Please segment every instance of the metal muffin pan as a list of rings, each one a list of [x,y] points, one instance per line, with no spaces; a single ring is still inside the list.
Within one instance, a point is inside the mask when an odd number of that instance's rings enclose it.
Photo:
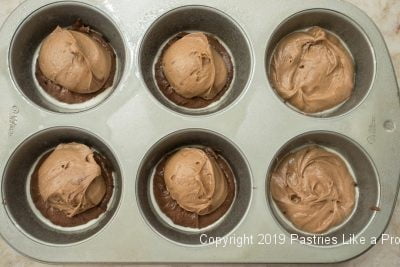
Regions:
[[[269,41],[265,61],[267,72],[269,74],[270,61],[277,43],[284,37],[290,33],[308,28],[317,25],[334,33],[342,40],[352,56],[356,67],[355,83],[355,87],[351,97],[337,108],[334,108],[330,111],[315,113],[308,116],[331,117],[341,115],[349,111],[361,103],[363,99],[367,96],[374,78],[375,67],[374,60],[374,52],[369,41],[362,28],[348,15],[331,10],[321,9],[316,8],[298,12],[287,18],[277,27]]]
[[[201,245],[201,235],[204,234],[213,238],[226,236],[234,230],[245,216],[251,199],[252,184],[251,177],[251,172],[244,156],[237,147],[223,136],[210,131],[198,129],[187,129],[175,132],[165,137],[159,141],[151,148],[143,159],[138,172],[136,190],[137,201],[141,210],[142,214],[152,228],[162,236],[176,243],[191,245]],[[156,210],[156,203],[153,204],[149,196],[149,191],[153,190],[151,179],[154,174],[154,168],[165,155],[179,148],[190,146],[197,146],[210,147],[225,158],[230,164],[236,180],[236,195],[230,209],[224,216],[213,225],[202,230],[198,230],[184,231],[171,228],[161,217]]]
[[[18,147],[10,158],[4,174],[5,177],[13,177],[10,179],[4,179],[3,190],[3,199],[6,203],[14,203],[11,205],[7,205],[7,211],[16,225],[34,240],[45,243],[59,245],[75,243],[79,242],[88,238],[95,234],[111,220],[117,209],[121,194],[122,180],[121,173],[118,162],[110,148],[96,136],[82,129],[70,127],[56,127],[46,129],[33,135],[27,139]],[[112,199],[110,201],[107,212],[100,216],[96,223],[87,227],[80,227],[75,231],[67,231],[56,230],[39,219],[30,206],[27,198],[32,196],[27,194],[30,177],[30,172],[37,159],[41,157],[43,153],[48,151],[61,143],[68,143],[70,142],[77,142],[86,144],[108,158],[111,162],[114,168],[114,190]]]
[[[348,219],[338,226],[327,232],[324,236],[341,241],[345,235],[347,243],[351,234],[358,234],[362,232],[364,227],[369,223],[375,214],[371,209],[374,205],[379,206],[379,196],[380,192],[379,183],[379,178],[373,163],[365,151],[357,143],[343,135],[334,132],[318,131],[314,131],[305,133],[295,137],[282,146],[275,156],[268,170],[269,175],[275,170],[281,159],[291,152],[308,145],[316,144],[339,154],[346,160],[356,181],[356,204],[353,212]],[[298,230],[283,216],[273,201],[271,194],[268,194],[269,190],[269,179],[266,180],[266,196],[269,197],[268,202],[276,219],[284,227],[287,232],[304,237],[309,237],[311,235]],[[319,245],[328,245],[324,243]]]
[[[0,64],[0,121],[2,129],[0,139],[0,169],[2,173],[1,192],[3,204],[0,208],[0,233],[9,244],[22,254],[46,262],[323,262],[344,261],[365,252],[372,244],[305,245],[289,239],[294,230],[278,214],[268,194],[268,176],[276,161],[287,151],[308,143],[315,143],[329,147],[341,153],[351,165],[356,175],[360,196],[356,211],[345,225],[329,235],[353,234],[367,238],[378,237],[388,224],[398,192],[400,168],[398,161],[400,153],[399,132],[396,128],[400,123],[400,104],[396,79],[386,46],[377,28],[365,14],[355,7],[342,1],[320,0],[303,2],[287,0],[282,1],[258,0],[247,3],[240,1],[185,0],[179,1],[65,1],[34,0],[24,2],[11,14],[1,29],[0,57],[7,59]],[[237,178],[237,197],[225,220],[205,232],[211,237],[229,234],[230,246],[198,244],[192,234],[168,227],[153,213],[148,200],[148,192],[141,190],[155,162],[166,152],[185,145],[209,145],[217,147],[232,166]],[[93,226],[80,232],[65,233],[40,224],[28,207],[25,192],[28,170],[39,155],[60,142],[67,141],[84,142],[108,156],[116,169],[116,196],[107,213]],[[268,61],[274,45],[287,33],[315,24],[327,28],[342,38],[353,54],[356,64],[356,89],[351,99],[333,113],[321,118],[300,114],[284,104],[272,89],[268,80]],[[113,90],[109,97],[97,105],[71,112],[47,102],[37,94],[32,73],[33,53],[44,36],[59,23],[66,25],[78,17],[104,34],[114,47],[120,64]],[[174,33],[183,30],[203,30],[217,35],[229,48],[235,63],[235,79],[225,98],[216,105],[198,112],[183,110],[164,99],[155,86],[151,68],[159,46]],[[285,244],[259,244],[263,235],[285,237]],[[253,236],[253,243],[241,246],[237,242],[243,236]],[[381,211],[370,210],[377,205]]]
[[[201,6],[184,6],[167,12],[158,18],[150,27],[147,31],[142,41],[138,55],[141,74],[146,85],[149,90],[160,103],[177,112],[190,115],[204,115],[214,113],[225,108],[231,104],[239,97],[246,87],[248,81],[251,74],[251,58],[252,58],[249,41],[240,26],[230,17],[218,10],[209,7]],[[220,99],[218,104],[212,104],[206,108],[196,109],[185,108],[177,105],[166,98],[159,89],[154,78],[154,64],[160,55],[160,48],[164,46],[166,42],[179,32],[190,31],[194,30],[206,32],[211,34],[223,42],[229,52],[235,68],[233,81],[226,94]]]
[[[113,47],[117,58],[117,69],[112,88],[106,89],[103,94],[110,94],[114,88],[118,86],[125,63],[125,50],[123,38],[117,26],[113,23],[112,19],[107,16],[105,12],[83,4],[67,2],[61,2],[54,5],[46,5],[36,10],[23,21],[15,32],[10,48],[9,58],[10,62],[10,70],[14,81],[23,94],[33,102],[41,107],[51,111],[60,112],[75,112],[84,110],[92,107],[95,105],[80,105],[81,107],[74,109],[68,109],[62,106],[66,105],[58,105],[46,100],[41,94],[41,90],[31,90],[40,86],[37,82],[34,74],[38,53],[36,52],[40,46],[41,42],[54,30],[54,25],[58,25],[62,27],[66,27],[70,26],[79,19],[83,20],[95,30],[103,34]],[[97,102],[92,100],[87,102]]]

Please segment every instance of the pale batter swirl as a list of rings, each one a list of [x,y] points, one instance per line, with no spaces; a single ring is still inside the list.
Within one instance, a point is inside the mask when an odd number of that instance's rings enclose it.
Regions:
[[[59,144],[55,149],[42,164],[38,171],[38,185],[40,194],[43,200],[50,208],[54,208],[61,211],[68,217],[72,217],[98,205],[102,200],[106,192],[106,186],[104,178],[101,174],[101,168],[95,160],[93,152],[89,147],[83,144],[75,143]]]
[[[341,43],[337,37],[330,33],[319,27],[313,27],[308,30],[300,32],[295,32],[283,38],[278,44],[274,52],[271,63],[270,74],[270,79],[273,87],[282,98],[298,109],[306,113],[313,113],[325,111],[339,105],[351,96],[354,86],[354,64],[351,56],[346,49]]]
[[[223,172],[217,163],[214,158],[208,156],[206,152],[197,148],[183,148],[171,156],[168,160],[165,167],[164,178],[167,188],[172,198],[185,210],[201,215],[209,214],[217,209],[226,199],[228,192],[228,187],[226,179]]]
[[[355,183],[344,161],[336,154],[328,151],[321,147],[313,145],[289,154],[282,160],[272,174],[270,184],[270,190],[274,200],[282,212],[298,229],[312,233],[322,233],[327,231],[331,228],[342,223],[351,213],[355,204]]]

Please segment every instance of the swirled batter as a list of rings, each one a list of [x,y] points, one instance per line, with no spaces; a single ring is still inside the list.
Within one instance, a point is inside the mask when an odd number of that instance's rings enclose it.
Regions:
[[[270,79],[274,88],[281,97],[295,107],[306,113],[312,113],[321,112],[332,108],[342,103],[350,97],[354,87],[354,64],[351,56],[346,49],[341,43],[337,37],[330,33],[319,27],[313,27],[308,30],[301,32],[295,32],[283,38],[277,46],[272,57],[270,73]]]
[[[232,204],[235,194],[235,177],[227,161],[220,155],[210,148],[191,148],[187,147],[179,150],[167,156],[156,166],[156,170],[154,175],[153,190],[155,198],[159,207],[164,214],[172,220],[174,224],[187,227],[200,229],[212,224],[226,214]]]
[[[331,228],[342,223],[351,213],[355,204],[355,183],[344,161],[337,155],[318,146],[309,146],[287,155],[279,164],[272,174],[270,184],[270,190],[274,200],[282,212],[297,228],[310,233],[322,233],[327,231]]]
[[[106,192],[106,185],[104,179],[101,175],[101,168],[94,158],[93,151],[85,145],[76,143],[70,143],[66,144],[59,144],[56,148],[42,164],[38,171],[38,187],[42,198],[51,208],[55,208],[65,213],[68,217],[72,217],[89,209],[99,204],[103,198]]]

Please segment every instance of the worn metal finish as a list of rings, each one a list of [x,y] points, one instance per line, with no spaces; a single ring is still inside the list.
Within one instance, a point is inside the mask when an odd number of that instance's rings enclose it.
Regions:
[[[332,262],[347,260],[364,252],[371,246],[369,239],[380,235],[388,224],[398,192],[400,168],[398,162],[400,154],[400,110],[398,88],[387,48],[377,28],[365,14],[351,4],[333,0],[297,1],[293,0],[275,1],[256,0],[249,2],[234,0],[130,1],[93,0],[56,2],[48,0],[32,0],[23,3],[10,15],[1,29],[0,58],[7,59],[0,62],[0,125],[3,130],[0,136],[0,170],[2,174],[0,217],[0,233],[9,244],[22,254],[46,262]],[[290,240],[290,234],[297,232],[281,218],[268,195],[268,172],[285,152],[310,142],[327,146],[341,153],[352,166],[359,186],[359,200],[356,211],[345,225],[327,235],[348,238],[351,233],[366,238],[366,244],[306,245]],[[234,205],[224,221],[207,231],[212,236],[221,236],[230,233],[233,238],[227,247],[197,244],[198,234],[170,228],[156,216],[144,188],[152,167],[165,151],[186,145],[211,145],[221,149],[236,173],[238,193]],[[69,232],[56,230],[40,222],[27,205],[26,185],[29,171],[38,156],[58,143],[73,140],[87,143],[108,156],[117,167],[115,196],[108,213],[95,224],[85,229]],[[356,62],[356,88],[352,98],[337,110],[317,117],[301,114],[285,105],[271,88],[267,74],[269,58],[275,44],[286,33],[318,24],[337,34],[345,41]],[[73,110],[50,103],[37,93],[32,67],[40,40],[58,24],[66,25],[78,17],[106,35],[115,48],[118,59],[118,71],[114,91],[101,102]],[[152,77],[152,65],[160,44],[175,32],[184,30],[205,30],[216,35],[229,47],[234,59],[236,74],[228,95],[217,104],[197,112],[178,108],[159,95]],[[285,237],[285,244],[258,244],[263,234]],[[232,242],[243,236],[253,236],[253,243],[241,246]],[[370,206],[378,206],[380,211],[371,211]]]

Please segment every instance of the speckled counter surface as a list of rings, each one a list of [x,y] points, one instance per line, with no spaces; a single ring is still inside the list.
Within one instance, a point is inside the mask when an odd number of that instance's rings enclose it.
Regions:
[[[382,33],[387,43],[399,81],[400,81],[400,0],[347,0],[363,10],[375,21]],[[334,266],[397,266],[400,262],[400,245],[391,245],[387,243],[383,245],[378,244],[361,256],[353,260],[343,263]],[[0,266],[46,266],[48,265],[36,262],[17,253],[11,248],[0,238]],[[400,237],[400,201],[398,200],[394,213],[386,233],[394,237]],[[1,25],[8,15],[22,0],[0,0],[0,23]],[[67,265],[70,266],[80,266],[78,265]],[[112,0],[102,0],[105,1],[114,1]],[[183,267],[188,265],[179,265]]]

